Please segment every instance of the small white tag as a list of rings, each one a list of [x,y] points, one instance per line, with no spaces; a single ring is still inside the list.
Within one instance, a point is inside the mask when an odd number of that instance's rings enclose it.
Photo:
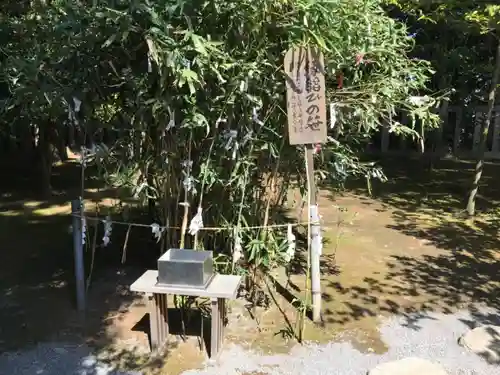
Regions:
[[[333,129],[336,123],[336,114],[335,103],[331,102],[329,107],[330,115],[330,129]]]
[[[322,242],[321,231],[319,221],[320,220],[318,206],[316,205],[311,205],[309,208],[310,219],[313,224],[311,226],[311,251],[317,252],[318,256],[322,254]]]

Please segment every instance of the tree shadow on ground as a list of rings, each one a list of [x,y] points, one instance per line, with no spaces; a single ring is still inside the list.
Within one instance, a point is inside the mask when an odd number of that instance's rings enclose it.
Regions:
[[[382,313],[407,315],[410,327],[418,328],[418,320],[426,317],[425,311],[437,311],[448,313],[460,308],[469,308],[473,315],[475,304],[481,304],[500,311],[498,296],[500,291],[500,257],[498,253],[500,246],[497,206],[500,201],[500,191],[497,187],[500,165],[487,163],[481,183],[477,217],[474,221],[466,220],[463,214],[467,189],[473,174],[473,163],[451,160],[444,160],[438,163],[432,172],[426,171],[419,160],[398,160],[390,159],[381,161],[389,180],[386,184],[378,183],[373,184],[373,195],[369,198],[365,185],[352,183],[349,191],[359,196],[362,204],[370,205],[379,212],[388,212],[392,217],[391,223],[386,227],[420,241],[421,245],[437,249],[417,257],[410,248],[386,257],[387,272],[382,275],[367,276],[359,287],[346,287],[334,281],[330,281],[329,288],[346,301],[344,311],[326,311],[326,319],[332,323],[342,324],[361,317],[372,316]],[[477,321],[498,320],[498,315],[482,317],[476,314]]]
[[[126,227],[114,227],[110,246],[101,248],[102,227],[97,233],[98,238],[91,281],[87,297],[87,310],[84,318],[76,311],[72,236],[71,231],[70,200],[80,197],[80,167],[75,163],[67,163],[53,167],[53,195],[47,198],[38,193],[31,180],[23,175],[23,169],[17,169],[10,163],[1,163],[1,174],[8,177],[0,182],[0,304],[0,353],[28,349],[40,343],[51,342],[87,343],[99,350],[106,347],[108,357],[129,367],[159,366],[158,358],[155,363],[146,361],[142,353],[112,347],[116,338],[109,328],[113,321],[112,317],[125,311],[133,304],[140,303],[141,297],[128,291],[129,285],[148,268],[155,264],[159,248],[148,229],[137,229],[128,242],[127,266],[121,264]],[[89,177],[85,194],[86,201],[93,202],[116,198],[116,192],[103,189]],[[86,277],[89,273],[92,255],[91,246],[85,249]],[[84,369],[84,364],[75,363],[75,374],[79,368]],[[95,235],[92,226],[88,233]]]
[[[446,160],[437,164],[435,170],[428,176],[415,175],[405,183],[399,178],[399,192],[408,191],[410,186],[420,186],[423,192],[419,195],[415,193],[411,200],[394,191],[387,195],[378,195],[377,199],[397,209],[392,213],[395,224],[387,227],[417,238],[424,239],[427,243],[446,251],[441,254],[427,255],[420,259],[415,259],[409,256],[392,257],[391,264],[396,271],[389,273],[388,277],[402,277],[410,283],[432,295],[439,297],[443,304],[454,306],[470,302],[480,302],[498,309],[500,306],[496,297],[498,293],[500,280],[498,270],[500,266],[500,259],[497,255],[500,245],[498,229],[499,219],[495,211],[500,200],[500,191],[496,186],[500,170],[500,165],[491,162],[486,166],[481,184],[477,218],[473,221],[467,219],[463,214],[464,204],[468,187],[473,174],[473,163]],[[388,170],[397,179],[398,173],[403,170]]]
[[[447,159],[440,160],[435,163],[433,169],[429,170],[419,158],[401,157],[398,158],[384,158],[377,161],[388,178],[387,182],[372,181],[372,197],[392,209],[406,210],[408,214],[430,210],[440,213],[459,213],[465,211],[465,205],[474,172],[474,161]],[[483,176],[480,183],[477,205],[478,212],[484,212],[496,206],[500,201],[500,191],[496,187],[500,165],[493,162],[487,162],[484,167]],[[367,197],[365,203],[370,205],[366,180],[350,180],[346,186],[347,190],[362,197]]]
[[[307,270],[308,260],[308,252],[307,229],[296,233],[296,251],[294,257],[287,267],[287,273],[295,275],[305,275]],[[335,263],[335,258],[334,254],[328,254],[321,257],[320,262],[320,270],[321,274],[332,275],[338,273],[338,269]],[[330,245],[331,241],[327,238],[323,238],[322,241],[324,247]]]

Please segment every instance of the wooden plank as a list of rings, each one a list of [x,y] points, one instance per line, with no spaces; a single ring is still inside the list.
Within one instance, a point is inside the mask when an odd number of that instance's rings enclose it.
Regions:
[[[156,294],[158,299],[159,313],[159,323],[160,341],[162,346],[166,342],[168,335],[168,320],[167,299],[167,295],[163,294]]]
[[[327,141],[327,128],[324,67],[324,58],[322,53],[318,49],[312,48],[296,47],[291,49],[285,54],[284,64],[284,68],[286,76],[288,127],[289,141],[291,145],[302,144],[312,144],[323,143]]]
[[[155,296],[153,295],[148,299],[150,327],[151,349],[153,352],[160,346],[158,327],[158,320],[156,302]]]
[[[159,286],[155,284],[157,283],[158,270],[148,270],[130,286],[130,290],[134,292],[150,293],[169,294],[204,297],[211,298],[216,298],[235,299],[237,294],[238,289],[242,279],[241,276],[233,275],[224,275],[216,274],[206,289],[201,289],[178,287]]]
[[[220,335],[220,319],[219,298],[212,298],[211,301],[211,345],[210,358],[216,358],[218,354],[219,349]]]
[[[156,315],[157,320],[158,342],[158,349],[160,349],[163,344],[165,339],[162,321],[162,317],[161,304],[162,295],[160,294],[154,294],[155,301]]]
[[[219,331],[219,345],[218,343],[219,352],[222,348],[222,347],[225,331],[226,310],[225,299],[218,299],[219,311],[220,322]]]

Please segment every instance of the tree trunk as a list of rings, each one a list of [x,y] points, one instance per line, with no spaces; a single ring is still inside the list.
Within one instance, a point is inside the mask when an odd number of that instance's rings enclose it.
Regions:
[[[52,135],[55,146],[57,150],[57,153],[62,163],[69,159],[69,156],[67,150],[67,143],[65,135],[61,130],[55,129],[54,130]]]
[[[488,98],[488,109],[481,129],[479,145],[479,149],[475,172],[467,204],[467,212],[469,216],[474,216],[475,212],[475,204],[480,180],[482,175],[484,163],[484,158],[486,150],[487,138],[492,118],[495,102],[497,88],[500,78],[500,41],[497,46],[497,50],[494,73],[492,78],[490,91]]]
[[[47,128],[48,124],[46,124],[40,128],[38,148],[40,159],[39,159],[41,191],[44,197],[49,197],[52,193],[51,181],[52,163],[52,153],[49,136]]]
[[[448,123],[449,101],[448,99],[443,99],[439,109],[440,125],[439,129],[437,129],[434,135],[435,137],[435,151],[438,157],[441,156],[446,146],[443,143],[443,136],[445,133],[445,129]]]
[[[21,134],[21,152],[26,158],[26,162],[31,164],[35,159],[36,161],[35,146],[32,130],[31,127],[23,127]]]
[[[432,134],[431,141],[431,145],[429,154],[428,171],[431,173],[436,165],[441,158],[443,153],[443,139],[444,129],[447,123],[449,103],[448,99],[443,99],[440,105],[439,110],[439,115],[440,121],[439,128],[434,130]]]

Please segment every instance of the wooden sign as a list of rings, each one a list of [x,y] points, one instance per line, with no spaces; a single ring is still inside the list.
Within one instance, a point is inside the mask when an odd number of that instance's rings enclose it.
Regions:
[[[288,131],[290,144],[294,145],[301,144],[312,144],[323,143],[327,141],[327,125],[325,91],[324,64],[324,58],[322,54],[319,50],[312,48],[297,47],[291,49],[286,53],[284,61],[284,68],[286,75],[287,99]]]

